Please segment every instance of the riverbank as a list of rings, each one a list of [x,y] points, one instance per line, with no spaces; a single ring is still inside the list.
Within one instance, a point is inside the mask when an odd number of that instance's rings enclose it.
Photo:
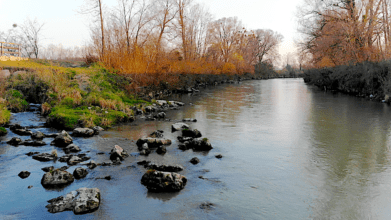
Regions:
[[[305,71],[304,80],[306,83],[315,85],[323,90],[340,92],[356,96],[369,98],[378,101],[390,102],[391,88],[391,76],[389,72],[391,65],[390,61],[384,61],[382,62],[366,62],[353,65],[348,65],[318,69],[310,69]]]
[[[71,130],[77,127],[90,127],[99,126],[106,128],[118,123],[133,121],[136,114],[145,113],[145,109],[155,103],[155,99],[162,99],[174,93],[197,93],[201,88],[211,85],[217,85],[223,83],[233,83],[245,80],[262,78],[251,74],[236,75],[188,74],[145,75],[135,74],[119,74],[114,70],[108,70],[96,64],[88,67],[81,67],[81,65],[64,65],[72,67],[64,67],[59,63],[44,61],[27,61],[13,62],[9,61],[0,63],[2,83],[1,92],[9,111],[16,112],[26,111],[29,103],[42,104],[41,114],[48,117],[48,125],[61,129]],[[6,123],[8,119],[0,114],[0,120]]]

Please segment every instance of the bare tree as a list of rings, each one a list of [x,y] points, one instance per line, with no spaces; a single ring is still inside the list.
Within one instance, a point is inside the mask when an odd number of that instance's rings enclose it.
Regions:
[[[25,49],[26,47],[28,57],[30,58],[35,55],[35,58],[38,58],[40,49],[40,43],[42,35],[41,32],[44,25],[44,23],[40,23],[37,19],[32,20],[28,18],[29,19],[25,20],[24,24],[20,26],[23,34],[25,38],[24,40],[25,42]]]

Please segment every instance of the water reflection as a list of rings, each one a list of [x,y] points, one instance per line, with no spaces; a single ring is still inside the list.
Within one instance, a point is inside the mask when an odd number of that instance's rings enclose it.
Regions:
[[[310,179],[319,179],[318,198],[312,206],[314,218],[337,217],[341,219],[368,219],[372,217],[371,208],[368,204],[373,203],[378,195],[374,193],[373,186],[377,184],[379,175],[389,167],[388,152],[387,144],[389,140],[390,117],[388,108],[380,104],[341,95],[335,96],[316,94],[317,98],[312,103],[310,115],[312,147],[310,161],[307,165],[311,167],[308,174]]]

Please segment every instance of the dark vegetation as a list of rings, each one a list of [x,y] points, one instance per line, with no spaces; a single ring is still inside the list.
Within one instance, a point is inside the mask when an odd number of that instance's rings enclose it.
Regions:
[[[342,92],[358,96],[368,96],[373,95],[373,99],[389,101],[388,100],[391,93],[391,78],[389,72],[391,65],[391,61],[383,61],[381,62],[366,62],[354,64],[337,66],[335,67],[327,67],[323,68],[306,70],[304,74],[304,80],[306,83],[313,84],[322,89]]]

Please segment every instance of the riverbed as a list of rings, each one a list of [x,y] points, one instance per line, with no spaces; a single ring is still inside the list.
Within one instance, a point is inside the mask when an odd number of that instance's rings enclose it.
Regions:
[[[0,219],[389,219],[391,215],[391,165],[390,161],[391,107],[385,104],[340,94],[327,93],[304,83],[302,79],[274,79],[258,81],[248,81],[202,89],[200,93],[169,97],[187,104],[180,109],[167,112],[168,121],[145,121],[139,119],[132,123],[118,125],[92,138],[74,138],[74,142],[89,156],[98,163],[109,161],[109,151],[116,143],[132,154],[119,166],[100,166],[90,171],[86,178],[79,180],[60,190],[49,190],[42,187],[40,181],[44,173],[40,168],[48,166],[62,167],[67,164],[59,162],[39,162],[26,155],[29,151],[48,152],[56,148],[60,157],[65,154],[61,149],[49,145],[51,138],[44,138],[48,145],[40,147],[11,146],[4,143],[16,135],[11,132],[0,140]],[[179,173],[186,176],[188,180],[186,187],[178,193],[151,193],[139,182],[146,170],[136,162],[144,160],[171,165],[178,164],[186,168]],[[101,206],[97,211],[77,217],[70,211],[52,214],[45,208],[48,200],[82,187],[98,187],[101,191]],[[171,133],[171,125],[184,118],[197,118],[197,122],[187,123],[193,128],[197,129],[210,140],[214,149],[208,152],[183,151],[178,149],[177,132]],[[159,129],[164,131],[163,135],[173,141],[165,155],[159,155],[154,152],[148,156],[140,156],[135,145],[136,140]],[[12,122],[27,126],[42,126],[45,122],[35,112],[13,114]],[[32,174],[26,179],[18,178],[18,172],[28,170]],[[56,129],[42,128],[31,129],[48,133],[57,133]],[[195,166],[188,161],[197,156],[201,162]],[[95,178],[111,175],[111,180]],[[200,206],[204,203],[211,203],[207,208]],[[77,166],[72,166],[67,171],[72,172]],[[218,153],[224,156],[220,159],[215,158]]]

